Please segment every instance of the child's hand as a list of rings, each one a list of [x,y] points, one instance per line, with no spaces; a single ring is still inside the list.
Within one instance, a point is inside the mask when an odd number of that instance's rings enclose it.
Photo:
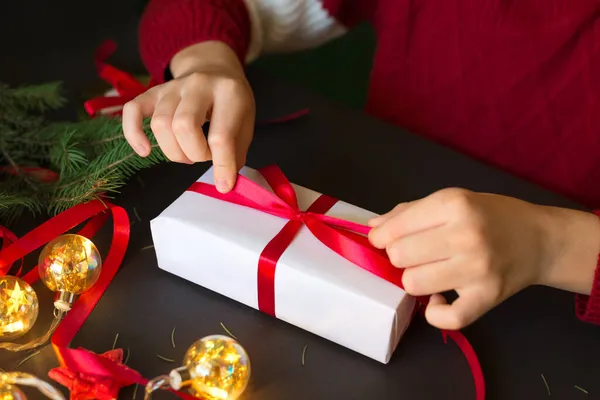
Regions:
[[[372,230],[369,237],[373,245],[386,250],[392,263],[399,268],[405,268],[403,279],[406,291],[413,295],[433,295],[426,310],[426,318],[433,325],[443,329],[459,329],[471,323],[498,304],[529,285],[542,284],[582,293],[590,293],[600,245],[600,223],[595,215],[572,210],[538,206],[513,198],[496,195],[476,193],[458,189],[445,189],[421,200],[398,205],[394,210],[371,221]],[[447,304],[441,293],[455,289],[460,297],[451,304]]]
[[[246,154],[253,136],[255,109],[252,91],[245,77],[243,69],[234,52],[225,44],[218,42],[207,42],[188,47],[174,57],[170,67],[175,79],[150,89],[125,105],[123,111],[123,128],[125,137],[134,150],[141,156],[148,156],[151,150],[149,141],[142,129],[143,118],[151,116],[151,128],[161,149],[172,162],[191,163],[213,160],[216,188],[225,193],[233,187],[239,169],[245,164]],[[206,139],[201,126],[210,119],[210,128]]]

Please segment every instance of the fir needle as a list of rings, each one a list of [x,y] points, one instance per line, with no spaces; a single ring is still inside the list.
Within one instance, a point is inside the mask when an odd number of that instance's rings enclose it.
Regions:
[[[133,400],[137,399],[136,398],[136,396],[139,384],[136,383],[135,388],[133,394]]]
[[[137,207],[133,207],[134,214],[137,220],[140,222],[142,221],[141,217],[140,217],[136,208]]]
[[[172,359],[167,358],[158,354],[156,354],[157,358],[158,358],[167,362],[173,363],[176,362]]]
[[[130,357],[130,349],[128,346],[127,350],[127,354],[125,359],[123,363],[125,365],[126,365]]]
[[[234,335],[232,333],[221,321],[220,324],[224,331],[230,336],[235,339],[237,339],[238,338]]]
[[[175,336],[176,327],[174,327],[171,333],[171,339],[172,347],[174,348],[176,347],[175,343],[174,334]]]
[[[575,385],[574,384],[574,388],[575,388],[586,394],[588,394],[588,391],[585,389],[579,386]]]
[[[115,348],[118,340],[119,334],[120,333],[117,333],[114,339],[112,347],[113,351]]]
[[[150,246],[146,246],[141,249],[141,251],[147,250],[155,247],[153,246],[155,245],[148,245]]]
[[[104,207],[108,209],[108,207],[105,202],[101,196],[95,197],[97,199],[104,205]]]
[[[305,358],[306,352],[308,345],[305,345],[302,352],[302,364],[304,367],[305,363]]]
[[[541,376],[545,385],[546,388],[549,396],[551,396],[551,392],[547,381],[543,373],[542,372]]]
[[[29,355],[19,362],[16,367],[19,367],[32,358],[38,355],[41,351],[42,350],[39,350]]]

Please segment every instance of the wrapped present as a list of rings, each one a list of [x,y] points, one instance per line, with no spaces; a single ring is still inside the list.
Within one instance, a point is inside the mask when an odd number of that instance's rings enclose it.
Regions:
[[[233,192],[225,195],[218,193],[213,184],[213,170],[209,170],[150,224],[159,267],[173,274],[257,309],[383,363],[387,363],[410,322],[416,301],[401,288],[401,270],[394,268],[384,254],[370,246],[364,234],[368,231],[364,224],[376,214],[300,186],[290,184],[277,167],[269,167],[260,171],[244,168]]]

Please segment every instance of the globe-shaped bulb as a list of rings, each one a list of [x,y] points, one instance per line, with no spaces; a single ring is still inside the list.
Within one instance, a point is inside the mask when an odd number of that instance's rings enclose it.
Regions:
[[[188,350],[184,358],[184,365],[190,377],[191,393],[200,398],[210,400],[235,400],[243,393],[247,386],[251,375],[250,359],[242,346],[235,340],[229,337],[221,335],[214,335],[197,340]]]
[[[25,395],[17,386],[9,384],[0,384],[0,400],[27,400],[27,397]]]
[[[0,340],[12,340],[21,336],[28,332],[33,326],[38,316],[39,310],[39,303],[37,295],[31,286],[23,280],[14,276],[4,276],[0,278]]]
[[[58,237],[47,244],[40,254],[38,264],[39,275],[44,284],[52,291],[78,295],[90,288],[100,277],[102,262],[100,254],[93,242],[84,236],[73,234],[66,234]]]

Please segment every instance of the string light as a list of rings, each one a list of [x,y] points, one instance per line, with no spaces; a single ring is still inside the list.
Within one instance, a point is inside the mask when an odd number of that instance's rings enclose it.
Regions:
[[[0,340],[13,340],[27,333],[33,326],[38,316],[39,308],[39,303],[37,295],[31,286],[26,282],[21,279],[14,276],[4,276],[0,278]]]
[[[151,393],[159,389],[170,389],[179,390],[187,387],[195,397],[207,400],[235,400],[243,393],[247,386],[251,375],[250,360],[244,348],[235,340],[227,336],[219,335],[213,335],[201,339],[195,342],[186,352],[182,366],[173,370],[167,375],[160,376],[150,381],[146,387],[145,400],[150,400]]]
[[[75,297],[90,288],[99,279],[102,263],[100,254],[93,242],[84,236],[73,234],[66,234],[58,237],[47,244],[39,255],[38,270],[40,278],[45,285],[51,290],[59,294],[54,304],[57,309],[64,312],[69,311],[74,301]]]
[[[50,384],[30,374],[21,372],[0,372],[0,400],[27,400],[27,398],[17,385],[33,387],[37,389],[48,398],[52,400],[65,400],[64,396]]]
[[[0,400],[26,400],[26,396],[17,386],[8,384],[0,385]]]
[[[21,344],[0,342],[0,348],[15,352],[25,350],[33,349],[46,343],[58,326],[63,317],[71,308],[77,296],[90,288],[100,277],[102,262],[100,254],[93,242],[84,236],[73,234],[68,234],[59,236],[47,244],[40,253],[38,264],[38,271],[41,281],[51,290],[58,293],[54,303],[54,319],[45,334],[27,343]],[[22,296],[20,292],[24,287],[19,283],[18,290],[12,289],[11,296]],[[27,308],[21,307],[21,313],[17,315],[25,322]],[[5,318],[4,306],[0,306],[0,324]],[[27,329],[31,328],[36,319],[33,319]],[[36,299],[36,318],[37,316],[37,296]],[[10,310],[18,309],[13,306]]]

